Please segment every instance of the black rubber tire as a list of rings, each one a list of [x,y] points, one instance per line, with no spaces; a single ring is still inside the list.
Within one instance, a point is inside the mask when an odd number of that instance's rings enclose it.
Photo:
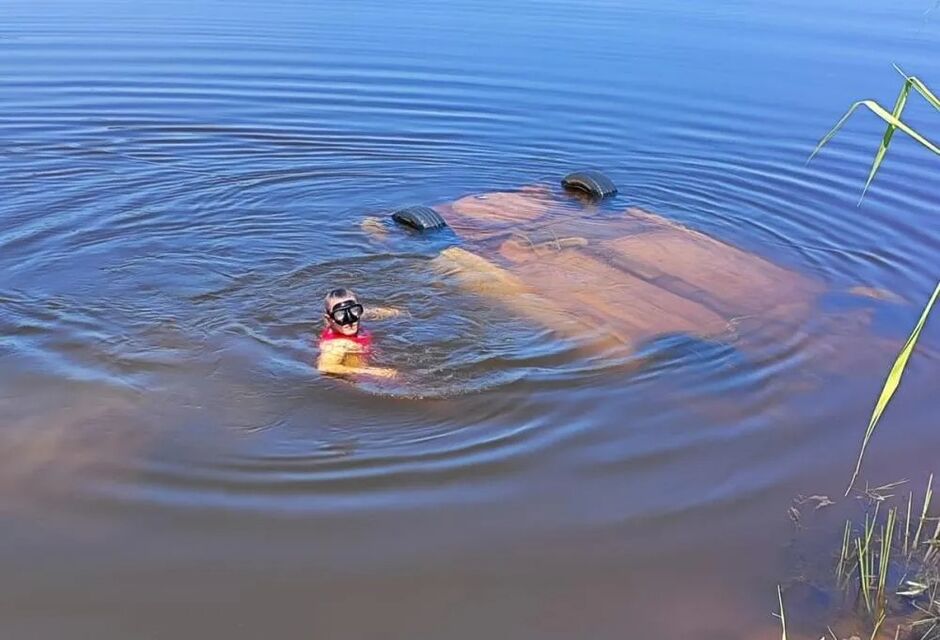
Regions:
[[[571,173],[564,177],[561,183],[564,188],[582,191],[598,199],[602,199],[616,195],[618,191],[613,182],[605,175],[598,171],[588,170]]]
[[[392,219],[397,223],[411,228],[420,232],[429,231],[446,227],[447,225],[443,218],[434,209],[424,206],[412,206],[395,211],[392,215]]]

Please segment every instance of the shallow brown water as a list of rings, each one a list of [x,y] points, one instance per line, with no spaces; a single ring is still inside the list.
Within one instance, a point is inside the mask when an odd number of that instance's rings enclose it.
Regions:
[[[933,158],[901,140],[862,208],[855,207],[878,128],[859,123],[809,167],[803,164],[814,143],[851,100],[871,94],[889,102],[898,86],[891,61],[927,79],[939,77],[936,16],[913,0],[894,7],[727,2],[700,9],[677,3],[586,3],[575,16],[563,3],[435,4],[205,3],[15,2],[0,6],[0,187],[0,638],[96,638],[746,638],[777,637],[774,586],[799,570],[787,508],[797,493],[841,495],[882,377],[932,289],[940,232]],[[741,318],[734,329],[747,343],[668,335],[623,351],[595,350],[476,294],[432,266],[445,242],[395,232],[376,242],[359,223],[407,203],[447,204],[463,196],[556,182],[568,169],[602,166],[622,188],[618,199],[583,218],[581,232],[600,242],[615,234],[609,213],[635,205],[738,246],[821,286],[810,313],[789,319]],[[863,479],[881,483],[906,477],[919,484],[937,468],[936,389],[940,364],[940,333],[932,323],[873,444]],[[405,372],[399,381],[354,385],[318,376],[312,367],[321,296],[338,283],[355,287],[367,303],[404,307],[410,315],[373,324],[382,361]],[[840,535],[845,502],[814,524],[811,562],[825,564]],[[888,290],[901,301],[875,301],[846,293],[856,285]],[[931,133],[931,116],[915,109],[910,116]]]

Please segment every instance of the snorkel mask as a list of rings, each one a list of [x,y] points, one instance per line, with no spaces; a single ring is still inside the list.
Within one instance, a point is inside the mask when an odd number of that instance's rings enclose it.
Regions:
[[[341,326],[348,326],[357,323],[363,315],[363,306],[354,300],[348,300],[337,304],[329,311],[328,316],[337,324]]]

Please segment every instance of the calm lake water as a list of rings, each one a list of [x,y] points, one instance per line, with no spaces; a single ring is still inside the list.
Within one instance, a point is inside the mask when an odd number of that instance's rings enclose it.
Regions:
[[[796,494],[841,495],[882,377],[936,282],[940,233],[939,161],[909,140],[899,138],[865,202],[856,206],[882,126],[860,114],[818,159],[805,163],[815,143],[855,99],[871,97],[890,107],[901,84],[892,62],[940,87],[940,10],[932,0],[654,2],[650,0],[402,2],[7,0],[0,5],[0,591],[0,637],[13,639],[300,638],[778,638],[775,588],[810,563],[826,568],[841,532],[839,506],[815,522],[816,555],[798,559],[787,509]],[[812,317],[754,356],[729,345],[659,341],[646,347],[644,364],[585,356],[566,341],[444,281],[426,267],[436,248],[400,233],[381,245],[369,240],[359,222],[409,203],[444,203],[464,195],[549,182],[581,166],[601,167],[621,186],[616,206],[638,205],[742,247],[826,285]],[[864,480],[924,482],[938,460],[936,393],[940,362],[940,325],[934,322],[874,442]],[[320,376],[312,369],[323,293],[339,283],[355,287],[368,303],[404,307],[411,315],[372,325],[385,362],[405,372],[395,383],[353,385]],[[939,140],[938,115],[912,97],[908,120]],[[890,290],[899,301],[860,300],[844,293],[856,285]]]

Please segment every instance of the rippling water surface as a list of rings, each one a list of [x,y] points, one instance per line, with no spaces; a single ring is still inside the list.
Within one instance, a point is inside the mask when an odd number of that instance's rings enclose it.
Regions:
[[[774,585],[791,570],[786,509],[794,494],[840,492],[882,376],[936,281],[940,234],[937,160],[908,140],[898,140],[866,201],[856,205],[881,127],[862,115],[811,165],[804,162],[816,141],[855,98],[873,97],[889,105],[901,83],[891,63],[940,85],[940,11],[928,0],[885,2],[647,1],[402,2],[8,0],[0,6],[0,626],[3,638],[751,638],[774,634]],[[622,188],[616,206],[638,205],[736,244],[824,284],[828,292],[810,318],[746,354],[727,344],[664,337],[631,356],[594,355],[505,309],[462,291],[428,266],[440,246],[397,232],[377,242],[359,224],[407,203],[444,203],[469,194],[549,182],[582,165],[603,168]],[[353,385],[318,376],[312,367],[322,294],[339,283],[355,287],[368,303],[403,307],[409,314],[373,325],[384,363],[403,370],[399,381]],[[925,477],[937,458],[935,391],[940,365],[937,327],[929,327],[867,466],[872,481]],[[912,98],[909,120],[938,140],[937,115]],[[855,285],[888,290],[901,302],[860,301],[844,293]]]

